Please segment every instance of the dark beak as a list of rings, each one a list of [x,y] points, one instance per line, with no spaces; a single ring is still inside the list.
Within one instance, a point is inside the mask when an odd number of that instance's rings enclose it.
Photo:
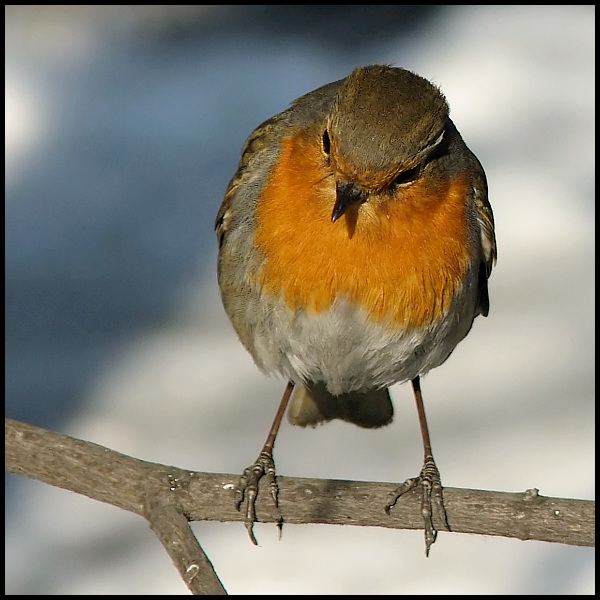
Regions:
[[[331,218],[332,222],[336,222],[340,217],[344,215],[350,206],[364,203],[368,198],[368,193],[355,185],[356,184],[339,181],[336,184],[336,199]]]

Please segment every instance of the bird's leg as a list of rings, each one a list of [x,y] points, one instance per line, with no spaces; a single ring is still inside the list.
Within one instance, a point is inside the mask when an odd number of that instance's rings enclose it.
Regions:
[[[238,511],[245,498],[246,500],[246,510],[245,525],[250,538],[253,544],[258,545],[253,532],[253,525],[256,521],[255,505],[258,492],[258,482],[265,475],[269,488],[269,493],[273,502],[277,516],[280,535],[282,528],[282,519],[278,504],[278,488],[275,475],[275,466],[273,456],[273,449],[276,437],[295,383],[290,381],[287,385],[272,425],[263,448],[255,462],[244,470],[234,491],[235,504]]]
[[[403,494],[416,487],[421,487],[421,512],[424,521],[426,556],[428,556],[431,545],[436,541],[437,532],[433,524],[433,504],[436,507],[442,522],[446,529],[450,530],[444,505],[440,475],[432,455],[431,444],[420,386],[420,380],[417,376],[411,382],[413,387],[417,408],[424,449],[424,463],[420,474],[416,477],[408,479],[402,484],[390,495],[385,510],[388,515],[391,508]]]

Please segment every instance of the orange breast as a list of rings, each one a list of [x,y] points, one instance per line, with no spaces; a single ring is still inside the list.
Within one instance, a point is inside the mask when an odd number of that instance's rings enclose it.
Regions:
[[[303,309],[316,314],[328,309],[336,298],[343,297],[362,308],[372,321],[390,320],[401,326],[428,326],[445,315],[457,290],[461,285],[469,264],[468,230],[464,196],[468,184],[467,180],[442,181],[432,185],[422,178],[395,196],[373,195],[367,202],[351,210],[335,223],[330,222],[335,198],[335,183],[318,146],[299,136],[283,140],[279,161],[266,186],[257,206],[256,246],[266,259],[260,272],[251,275],[267,294],[282,294],[291,310]]]

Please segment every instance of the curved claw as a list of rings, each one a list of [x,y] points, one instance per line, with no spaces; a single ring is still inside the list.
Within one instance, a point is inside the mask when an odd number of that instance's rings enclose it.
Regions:
[[[390,514],[390,510],[396,503],[399,498],[407,492],[412,489],[416,487],[420,484],[420,477],[415,477],[413,478],[409,478],[390,494],[388,502],[384,508],[386,514]]]

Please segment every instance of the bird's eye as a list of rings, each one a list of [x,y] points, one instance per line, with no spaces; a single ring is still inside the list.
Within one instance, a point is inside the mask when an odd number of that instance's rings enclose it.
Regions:
[[[400,185],[408,183],[414,180],[419,176],[420,168],[421,167],[417,166],[400,173],[392,182],[392,186]]]
[[[329,154],[330,152],[330,140],[329,135],[327,130],[326,128],[323,134],[322,141],[323,150],[325,154]]]

